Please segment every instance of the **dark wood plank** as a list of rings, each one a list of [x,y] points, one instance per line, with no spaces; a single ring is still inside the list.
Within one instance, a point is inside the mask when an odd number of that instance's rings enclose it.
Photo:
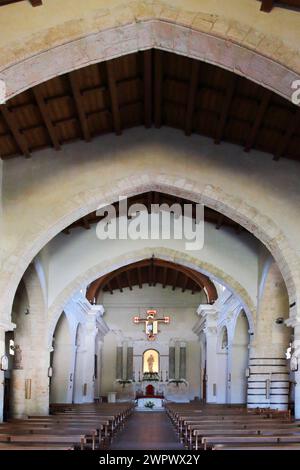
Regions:
[[[283,136],[276,152],[274,155],[274,160],[278,161],[280,157],[284,154],[289,143],[291,138],[295,132],[300,126],[300,108],[299,106],[293,115],[284,135]]]
[[[83,97],[79,87],[77,76],[77,72],[74,72],[69,74],[69,78],[76,107],[77,113],[79,118],[82,134],[85,140],[85,141],[89,142],[91,139],[90,131],[89,131],[87,118],[86,114],[84,110]]]
[[[218,144],[221,142],[226,124],[230,108],[231,103],[233,98],[236,85],[237,77],[236,75],[232,74],[229,77],[227,88],[225,94],[224,101],[220,115],[219,122],[217,129],[216,137],[215,139],[215,143]]]
[[[144,123],[146,128],[150,128],[152,125],[152,50],[148,50],[143,52],[144,64]]]
[[[195,107],[196,97],[199,78],[199,61],[193,60],[191,68],[191,74],[189,86],[187,106],[186,114],[185,129],[185,134],[189,136],[192,132],[192,124]]]
[[[111,102],[111,108],[114,128],[116,135],[121,135],[121,121],[119,105],[118,98],[117,85],[115,77],[114,66],[114,62],[115,61],[111,60],[106,62],[106,66],[109,90]]]
[[[19,128],[14,117],[13,112],[7,107],[8,106],[3,104],[0,108],[3,117],[10,131],[13,136],[20,151],[26,158],[30,158],[31,156],[29,148],[25,137]]]
[[[154,115],[155,127],[160,128],[162,124],[162,115],[163,93],[163,57],[163,52],[159,50],[155,50],[155,93],[154,100],[155,104],[154,109],[155,117]]]
[[[33,88],[33,94],[40,112],[43,119],[44,124],[48,132],[51,141],[53,146],[56,150],[60,150],[60,144],[59,140],[57,136],[56,130],[53,123],[50,118],[49,115],[45,101],[41,93],[40,88],[41,87],[37,86]]]
[[[266,90],[261,101],[256,117],[246,142],[244,151],[248,152],[252,148],[255,143],[255,140],[262,123],[268,107],[271,99],[272,93],[271,91],[267,90]]]
[[[274,0],[261,0],[262,3],[261,6],[260,10],[264,12],[270,12],[272,9],[274,5]]]

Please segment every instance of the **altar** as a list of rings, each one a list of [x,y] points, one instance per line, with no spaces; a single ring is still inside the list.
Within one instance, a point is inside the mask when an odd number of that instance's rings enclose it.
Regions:
[[[152,410],[155,411],[162,410],[163,408],[163,398],[151,397],[143,397],[137,399],[137,406],[140,411],[143,409],[143,411],[148,411]],[[144,406],[148,404],[150,405],[148,406]]]

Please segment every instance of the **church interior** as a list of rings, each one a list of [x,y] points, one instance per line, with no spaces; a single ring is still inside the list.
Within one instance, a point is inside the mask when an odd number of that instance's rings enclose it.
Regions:
[[[247,0],[175,0],[110,0],[0,0],[0,450],[191,450],[300,450],[300,75],[300,0]]]

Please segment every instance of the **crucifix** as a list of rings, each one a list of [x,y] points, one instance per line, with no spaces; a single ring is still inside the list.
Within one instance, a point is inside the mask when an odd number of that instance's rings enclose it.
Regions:
[[[165,316],[162,318],[156,318],[157,312],[158,311],[151,309],[153,310],[147,310],[147,315],[145,319],[141,318],[137,316],[133,317],[134,324],[145,323],[145,332],[147,336],[148,340],[152,341],[155,340],[157,335],[159,331],[158,328],[158,324],[160,323],[169,324],[170,322],[170,318],[169,316]]]

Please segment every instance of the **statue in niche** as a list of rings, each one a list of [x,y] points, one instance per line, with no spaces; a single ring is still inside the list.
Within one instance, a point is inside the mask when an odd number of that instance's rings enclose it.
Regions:
[[[151,353],[147,360],[148,365],[148,369],[150,373],[153,373],[153,367],[155,360],[152,354]]]
[[[225,328],[223,332],[222,343],[221,347],[222,349],[226,349],[228,346],[228,338],[227,329]]]
[[[14,357],[13,368],[16,369],[22,369],[22,351],[19,345],[16,345],[14,348]]]

